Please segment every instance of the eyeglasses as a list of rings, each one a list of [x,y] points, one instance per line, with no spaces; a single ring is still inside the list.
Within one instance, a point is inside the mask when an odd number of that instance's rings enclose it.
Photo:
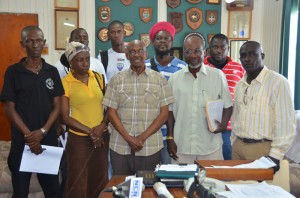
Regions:
[[[250,87],[247,87],[244,92],[244,94],[243,101],[246,106],[247,104],[247,96],[248,88]]]
[[[144,55],[145,51],[141,49],[141,50],[136,51],[132,50],[128,52],[130,56],[139,55]]]
[[[184,54],[188,56],[192,55],[192,53],[193,53],[198,56],[202,55],[203,53],[203,49],[197,49],[193,50],[189,49],[187,50],[186,51],[185,49]]]

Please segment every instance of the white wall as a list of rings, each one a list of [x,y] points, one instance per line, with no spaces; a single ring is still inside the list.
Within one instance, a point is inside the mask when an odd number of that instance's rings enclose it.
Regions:
[[[254,0],[254,9],[252,15],[252,39],[261,42],[264,48],[266,55],[265,63],[270,68],[278,71],[280,37],[281,19],[282,0]],[[29,13],[37,13],[39,16],[39,25],[44,32],[49,48],[49,55],[45,55],[43,56],[48,63],[55,64],[58,59],[59,61],[60,55],[64,52],[55,50],[55,45],[54,30],[55,32],[54,23],[54,0],[0,0],[0,12]],[[96,37],[95,32],[95,0],[81,0],[80,5],[79,20],[80,26],[86,29],[89,35],[91,51],[91,55],[95,57],[94,45]],[[227,35],[228,14],[224,0],[222,0],[222,9],[221,32]],[[160,10],[158,16],[158,21],[166,20],[166,13],[161,12],[167,8],[164,0],[158,0],[158,5]]]

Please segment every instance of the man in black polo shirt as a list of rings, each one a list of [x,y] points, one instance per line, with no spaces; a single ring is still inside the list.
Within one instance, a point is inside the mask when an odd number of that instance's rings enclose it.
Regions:
[[[54,125],[60,112],[60,98],[64,93],[60,78],[56,68],[48,64],[41,58],[41,54],[46,41],[41,29],[35,26],[26,26],[21,33],[21,45],[26,51],[27,57],[23,58],[20,62],[10,66],[6,71],[4,79],[4,83],[0,97],[0,100],[4,102],[4,108],[7,116],[11,123],[11,133],[12,137],[11,148],[8,159],[8,165],[12,175],[13,197],[28,197],[29,188],[31,173],[19,171],[24,145],[27,144],[30,148],[31,152],[37,155],[41,154],[43,150],[41,145],[57,146],[57,134]],[[53,198],[60,197],[58,175],[37,174],[39,182],[46,198]]]

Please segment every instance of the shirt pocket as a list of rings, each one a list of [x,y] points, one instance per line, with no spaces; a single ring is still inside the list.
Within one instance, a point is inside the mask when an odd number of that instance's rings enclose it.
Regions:
[[[132,104],[133,100],[132,99],[132,92],[129,90],[125,89],[122,89],[120,90],[119,91],[120,100],[119,103],[121,106],[125,106],[131,104]]]
[[[157,107],[159,104],[159,88],[157,87],[150,87],[145,89],[144,100],[146,104]]]

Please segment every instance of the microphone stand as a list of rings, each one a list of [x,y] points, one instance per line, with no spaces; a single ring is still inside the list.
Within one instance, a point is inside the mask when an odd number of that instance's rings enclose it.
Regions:
[[[113,197],[116,198],[126,198],[126,197],[125,193],[121,190],[118,190],[113,192]]]

